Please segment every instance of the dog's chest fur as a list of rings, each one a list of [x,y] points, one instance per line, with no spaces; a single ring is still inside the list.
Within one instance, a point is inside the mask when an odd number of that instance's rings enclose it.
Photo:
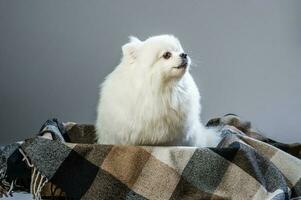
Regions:
[[[153,95],[150,97],[149,95],[139,98],[141,102],[136,104],[135,108],[137,112],[134,112],[134,121],[140,124],[143,124],[143,126],[135,126],[136,130],[131,133],[130,140],[136,141],[140,144],[151,145],[149,144],[164,145],[177,145],[178,143],[182,143],[185,136],[185,127],[188,109],[186,105],[188,104],[185,92],[178,87],[174,87],[169,90],[164,92],[159,95]]]
[[[108,144],[115,144],[152,145],[175,145],[182,144],[186,137],[185,130],[187,126],[188,113],[190,113],[191,98],[185,84],[179,84],[163,89],[153,88],[153,85],[148,85],[141,83],[135,83],[131,85],[128,80],[123,81],[122,77],[112,76],[106,80],[103,87],[98,112],[98,117],[96,125],[99,138],[99,143]],[[142,87],[135,87],[138,85]]]

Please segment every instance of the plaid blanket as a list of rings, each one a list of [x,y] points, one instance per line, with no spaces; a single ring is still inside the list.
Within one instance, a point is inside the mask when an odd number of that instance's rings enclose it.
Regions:
[[[26,188],[37,198],[51,198],[92,199],[195,199],[288,199],[301,197],[301,163],[300,156],[301,144],[286,145],[269,140],[257,132],[257,137],[251,137],[254,129],[248,124],[234,116],[238,122],[235,126],[225,119],[227,115],[218,120],[209,121],[208,126],[220,126],[223,139],[216,148],[176,147],[138,146],[106,145],[92,144],[95,140],[95,131],[93,126],[72,124],[67,125],[67,133],[73,143],[63,143],[36,137],[14,145],[9,151],[2,149],[2,164],[13,154],[13,150],[21,152],[24,157],[22,159],[30,173],[30,183]],[[2,172],[10,167],[2,165]],[[2,190],[8,190],[4,186],[10,184],[2,184]],[[1,159],[0,161],[0,180],[1,178]],[[278,149],[279,144],[284,150]],[[17,180],[12,179],[13,184]],[[244,127],[244,132],[240,131]]]

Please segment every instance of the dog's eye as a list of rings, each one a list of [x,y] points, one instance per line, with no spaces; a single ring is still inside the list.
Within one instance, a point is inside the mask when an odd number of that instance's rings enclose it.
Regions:
[[[164,60],[165,59],[168,59],[173,55],[169,52],[165,52],[163,55]]]

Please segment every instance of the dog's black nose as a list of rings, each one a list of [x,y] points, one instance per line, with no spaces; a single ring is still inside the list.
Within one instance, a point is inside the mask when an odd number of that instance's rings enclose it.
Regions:
[[[187,54],[185,53],[181,53],[180,56],[181,58],[186,59],[187,58]]]

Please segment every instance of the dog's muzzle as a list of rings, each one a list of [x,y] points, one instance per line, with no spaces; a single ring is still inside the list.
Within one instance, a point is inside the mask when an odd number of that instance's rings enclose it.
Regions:
[[[180,56],[182,60],[181,64],[178,66],[174,68],[178,68],[176,69],[186,68],[188,65],[188,59],[187,54],[183,53],[181,53]]]

